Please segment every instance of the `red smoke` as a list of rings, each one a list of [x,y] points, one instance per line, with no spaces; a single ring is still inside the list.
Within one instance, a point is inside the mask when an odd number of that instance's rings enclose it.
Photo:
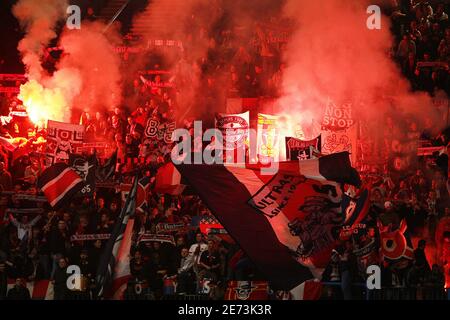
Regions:
[[[365,24],[370,15],[365,11],[374,1],[353,1],[331,0],[301,1],[291,0],[286,3],[284,14],[297,22],[297,29],[287,46],[284,58],[286,69],[283,76],[283,94],[278,102],[279,110],[286,112],[294,119],[306,126],[310,125],[312,119],[321,122],[326,103],[329,98],[336,102],[350,100],[357,103],[353,107],[353,116],[355,120],[375,120],[393,106],[383,98],[392,97],[397,111],[412,113],[418,120],[424,116],[432,116],[431,99],[424,94],[412,93],[408,81],[402,75],[390,56],[390,51],[393,44],[389,19],[383,15],[381,23],[381,30],[369,30]]]
[[[82,22],[81,29],[69,30],[65,29],[59,39],[59,44],[63,49],[63,54],[56,67],[56,71],[50,75],[42,68],[42,59],[44,51],[52,39],[56,37],[55,29],[58,22],[65,22],[68,3],[64,0],[45,0],[41,1],[29,0],[21,0],[14,6],[13,12],[26,32],[19,44],[18,49],[22,55],[25,68],[29,81],[21,86],[19,97],[28,111],[31,121],[43,127],[48,119],[70,122],[71,112],[74,107],[91,111],[115,107],[121,100],[120,74],[119,69],[120,61],[114,50],[114,45],[119,42],[118,32],[112,31],[106,35],[103,31],[104,26],[100,23]]]

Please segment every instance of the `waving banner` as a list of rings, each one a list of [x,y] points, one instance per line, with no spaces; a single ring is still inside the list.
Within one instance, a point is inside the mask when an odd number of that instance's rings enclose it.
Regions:
[[[47,131],[47,137],[46,166],[50,166],[56,162],[61,161],[69,160],[69,154],[74,153],[79,153],[79,150],[83,145],[85,130],[85,126],[48,120]]]
[[[286,160],[296,160],[301,159],[299,160],[311,159],[313,156],[313,148],[320,152],[321,148],[321,138],[320,134],[317,138],[310,140],[306,141],[299,139],[291,137],[285,137],[286,149]]]
[[[264,163],[273,162],[277,162],[279,159],[280,148],[279,143],[280,131],[279,133],[278,120],[279,116],[270,115],[262,114],[258,114],[257,126],[258,130],[257,137],[257,152],[259,160]]]
[[[343,226],[359,223],[361,211],[353,210],[359,207],[355,204],[354,209],[342,207],[343,192],[339,184],[344,183],[359,186],[361,181],[357,171],[351,167],[348,153],[344,152],[309,160],[301,161],[280,162],[278,171],[272,175],[260,175],[261,165],[249,165],[245,167],[201,164],[197,165],[185,164],[177,165],[177,169],[190,184],[220,223],[237,242],[267,279],[271,281],[274,289],[283,290],[291,290],[307,280],[320,277],[330,258],[339,236],[339,232]]]
[[[245,145],[248,139],[249,133],[249,111],[239,114],[226,114],[220,113],[216,115],[215,122],[215,127],[220,130],[223,136],[224,142],[223,140],[225,150],[232,150],[236,149]]]

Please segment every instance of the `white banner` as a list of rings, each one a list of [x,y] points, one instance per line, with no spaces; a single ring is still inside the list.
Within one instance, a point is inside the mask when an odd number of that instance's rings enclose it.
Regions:
[[[50,166],[56,162],[63,160],[69,160],[69,153],[80,153],[83,143],[85,131],[85,127],[82,125],[78,125],[48,120],[47,133],[46,166]]]
[[[215,127],[220,130],[223,136],[224,142],[223,148],[226,150],[233,150],[243,146],[243,145],[248,143],[249,133],[249,111],[239,114],[226,114],[220,113],[216,115],[215,122]]]

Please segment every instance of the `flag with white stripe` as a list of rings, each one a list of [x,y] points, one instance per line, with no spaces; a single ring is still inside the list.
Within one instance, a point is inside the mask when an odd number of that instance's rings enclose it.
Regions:
[[[174,195],[178,195],[182,194],[186,186],[182,184],[181,177],[180,173],[178,171],[172,163],[167,163],[158,169],[156,176],[156,179],[154,191],[158,193]]]
[[[56,163],[43,171],[39,177],[37,183],[38,188],[43,192],[52,207],[57,207],[64,203],[67,203],[75,194],[81,190],[84,185],[83,179],[77,174],[75,170],[65,163]]]
[[[97,297],[108,297],[119,298],[125,287],[130,275],[129,264],[129,253],[131,245],[131,239],[134,222],[134,216],[136,208],[136,201],[139,177],[135,176],[132,187],[124,206],[108,241],[105,247],[98,266],[96,282],[97,284]]]
[[[319,300],[321,297],[323,289],[322,283],[316,279],[312,280],[309,280],[302,283],[290,291],[282,291],[277,294],[279,300]]]
[[[177,169],[196,191],[214,215],[229,233],[240,245],[249,257],[267,278],[274,289],[289,291],[307,280],[315,278],[319,279],[331,256],[331,252],[339,241],[339,232],[346,222],[345,208],[341,208],[343,193],[340,183],[359,185],[360,180],[356,170],[350,166],[349,153],[343,153],[310,160],[285,162],[279,163],[279,170],[271,175],[263,174],[259,165],[247,165],[245,168],[219,165],[177,165]]]

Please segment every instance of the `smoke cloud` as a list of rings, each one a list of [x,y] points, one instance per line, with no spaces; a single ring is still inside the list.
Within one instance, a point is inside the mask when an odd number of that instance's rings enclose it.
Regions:
[[[280,111],[286,112],[296,121],[306,127],[311,125],[311,118],[320,123],[328,98],[338,103],[349,100],[355,102],[353,106],[353,119],[358,120],[376,120],[389,110],[395,110],[398,116],[408,113],[419,119],[425,116],[436,116],[431,107],[431,99],[425,94],[411,92],[409,83],[402,75],[389,54],[393,43],[389,19],[383,15],[380,30],[370,30],[365,26],[369,16],[366,12],[367,7],[374,1],[348,1],[332,0],[302,1],[288,0],[284,8],[284,15],[295,20],[297,24],[296,31],[287,46],[284,58],[286,66],[283,77],[283,93],[277,104]]]
[[[19,97],[23,102],[32,121],[43,127],[48,119],[70,122],[73,108],[92,111],[115,107],[119,103],[121,98],[120,73],[119,68],[120,62],[114,50],[114,45],[119,43],[120,36],[116,30],[111,30],[107,34],[103,33],[104,24],[96,22],[82,22],[81,29],[64,30],[59,39],[59,46],[64,51],[53,74],[48,74],[42,66],[43,55],[47,46],[57,35],[56,30],[58,23],[64,21],[66,17],[67,1],[55,0],[36,1],[32,0],[21,0],[13,8],[13,13],[19,21],[25,32],[25,36],[20,42],[18,48],[22,56],[29,81],[21,86]]]
[[[32,0],[20,0],[13,8],[13,13],[26,33],[25,37],[19,42],[18,49],[22,55],[27,73],[30,79],[39,80],[44,73],[41,64],[42,56],[45,48],[56,36],[55,30],[57,23],[65,16],[68,4],[67,0],[42,0],[38,1]]]
[[[120,44],[121,40],[119,34],[116,30],[110,30],[107,35],[102,32],[104,25],[98,22],[83,22],[81,30],[65,30],[61,36],[60,45],[63,49],[63,55],[57,67],[59,72],[66,72],[74,75],[78,74],[80,78],[80,94],[75,96],[70,105],[77,108],[87,111],[101,111],[110,110],[120,104],[122,95],[121,85],[120,58],[115,52],[115,46]]]

